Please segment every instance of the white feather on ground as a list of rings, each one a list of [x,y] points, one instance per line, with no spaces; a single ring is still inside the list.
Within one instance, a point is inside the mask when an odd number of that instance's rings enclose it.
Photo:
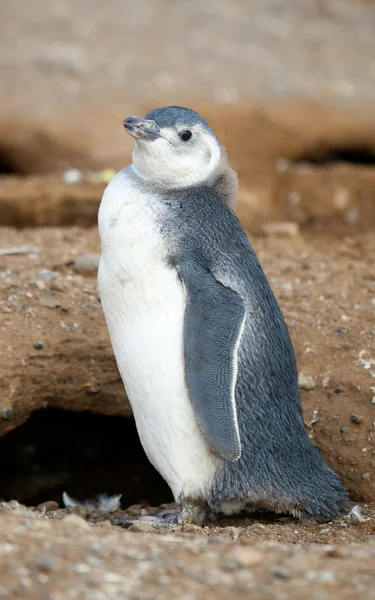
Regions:
[[[83,501],[79,501],[71,497],[64,491],[62,495],[62,499],[65,506],[71,508],[78,506],[85,508],[89,512],[97,511],[110,513],[117,511],[120,507],[120,500],[122,495],[109,496],[105,494],[101,494],[91,499]]]

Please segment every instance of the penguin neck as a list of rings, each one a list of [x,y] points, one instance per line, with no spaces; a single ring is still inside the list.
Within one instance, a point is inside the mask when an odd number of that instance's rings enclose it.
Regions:
[[[210,181],[210,184],[224,200],[229,209],[233,212],[235,212],[236,206],[236,200],[238,189],[238,176],[234,169],[231,168],[227,160],[227,157],[224,149],[222,150],[223,157],[218,170],[213,181]]]
[[[221,148],[222,158],[218,166],[208,178],[198,183],[194,186],[189,186],[178,188],[174,187],[170,188],[152,180],[147,179],[141,176],[133,163],[130,167],[132,171],[132,175],[136,178],[141,186],[145,186],[145,188],[152,187],[153,191],[159,192],[162,194],[168,192],[174,193],[178,192],[183,192],[189,189],[204,187],[209,187],[214,189],[223,199],[228,208],[235,213],[236,203],[236,198],[238,190],[238,178],[236,172],[230,166],[228,162],[226,153],[224,148]]]

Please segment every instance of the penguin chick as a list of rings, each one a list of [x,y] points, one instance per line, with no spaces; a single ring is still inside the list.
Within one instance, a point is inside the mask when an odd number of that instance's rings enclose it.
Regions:
[[[128,117],[124,123],[125,129],[135,140],[133,163],[115,176],[104,193],[99,212],[99,229],[102,247],[98,278],[101,300],[115,356],[134,414],[140,440],[150,461],[168,483],[181,509],[178,514],[158,517],[163,523],[202,522],[208,515],[233,514],[248,510],[264,509],[322,521],[331,519],[347,510],[346,493],[336,474],[328,467],[310,441],[305,431],[299,395],[294,353],[285,322],[259,262],[233,210],[236,180],[216,136],[204,119],[192,110],[178,106],[154,109],[143,119]]]

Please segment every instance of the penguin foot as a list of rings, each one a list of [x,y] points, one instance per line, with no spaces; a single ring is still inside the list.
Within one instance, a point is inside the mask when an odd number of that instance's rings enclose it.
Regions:
[[[122,520],[116,522],[116,525],[126,528],[131,527],[134,523],[141,522],[147,523],[155,528],[170,527],[194,523],[201,526],[206,516],[206,511],[201,507],[194,506],[183,504],[182,506],[176,509],[164,509],[160,510],[154,515],[142,515]]]
[[[168,527],[173,527],[180,524],[176,519],[169,519],[161,517],[155,515],[153,516],[144,516],[134,517],[127,519],[117,521],[116,525],[120,526],[126,529],[137,523],[143,523],[147,524],[156,529]]]

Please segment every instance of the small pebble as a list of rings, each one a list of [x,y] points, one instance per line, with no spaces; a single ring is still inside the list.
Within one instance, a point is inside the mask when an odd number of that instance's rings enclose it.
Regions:
[[[137,521],[132,524],[128,529],[128,531],[139,533],[155,533],[155,529],[151,524],[144,521]]]
[[[279,565],[276,565],[272,570],[272,572],[274,576],[279,578],[285,580],[289,579],[291,576],[290,571],[287,567]]]
[[[240,567],[248,567],[253,566],[259,564],[264,561],[263,553],[256,549],[251,547],[245,547],[237,546],[233,549],[227,553],[223,566],[233,563]]]
[[[356,416],[357,415],[352,415],[351,417],[351,421],[354,423],[359,424],[361,423],[361,421],[360,417]]]
[[[59,520],[63,519],[65,517],[66,513],[63,509],[56,509],[58,510],[47,511],[45,515],[52,519]]]
[[[63,518],[63,522],[80,528],[80,529],[87,530],[91,529],[91,527],[82,517],[77,514],[74,514],[70,513]]]
[[[62,176],[62,179],[65,184],[70,185],[76,184],[82,181],[83,179],[83,174],[80,170],[75,168],[71,168],[64,172]]]
[[[302,373],[300,373],[298,377],[298,382],[299,388],[307,390],[311,390],[315,388],[316,386],[314,379],[310,376],[306,376]]]
[[[274,235],[282,237],[296,237],[299,233],[299,227],[298,223],[294,222],[273,222],[263,225],[263,231],[268,235]]]
[[[41,350],[44,349],[44,343],[40,341],[38,341],[33,344],[33,348],[37,350]]]
[[[337,394],[339,394],[343,392],[344,391],[342,387],[338,386],[339,387],[334,388],[333,392]]]
[[[44,572],[48,573],[49,572],[55,571],[57,570],[59,566],[59,562],[55,557],[47,555],[44,555],[39,557],[36,562],[37,569]]]
[[[44,269],[38,272],[38,277],[41,277],[48,280],[53,280],[57,278],[59,274],[59,273],[55,271],[51,271],[46,269]]]
[[[87,564],[83,563],[77,563],[79,564],[73,565],[69,568],[72,572],[81,574],[85,574],[89,572],[90,570],[90,568]]]
[[[61,281],[57,280],[52,280],[50,285],[50,289],[54,291],[61,292],[62,292],[65,290],[65,286],[64,285]]]
[[[9,407],[1,407],[0,405],[1,414],[2,418],[7,421],[9,421],[13,420],[14,416],[13,408]]]
[[[369,480],[370,478],[370,472],[365,472],[362,476],[361,474],[361,478],[365,480]]]
[[[89,574],[86,580],[87,585],[92,586],[97,586],[101,584],[101,578],[97,575],[93,574]]]
[[[375,545],[375,536],[374,534],[370,534],[363,537],[363,542],[368,544],[372,544]]]
[[[228,561],[222,564],[222,568],[227,571],[233,571],[238,570],[239,566],[235,561]]]
[[[344,427],[340,427],[340,432],[342,433],[346,433],[347,429]]]
[[[96,273],[98,268],[100,258],[100,254],[88,254],[86,255],[82,255],[77,257],[73,264],[73,268],[75,272],[82,273]]]
[[[202,533],[202,528],[198,525],[191,523],[192,524],[187,524],[182,527],[181,530],[182,532],[189,533],[193,533],[197,534],[198,533]]]
[[[37,509],[38,511],[42,511],[45,510],[46,512],[51,511],[57,510],[59,507],[58,503],[54,501],[46,501],[37,505]]]

